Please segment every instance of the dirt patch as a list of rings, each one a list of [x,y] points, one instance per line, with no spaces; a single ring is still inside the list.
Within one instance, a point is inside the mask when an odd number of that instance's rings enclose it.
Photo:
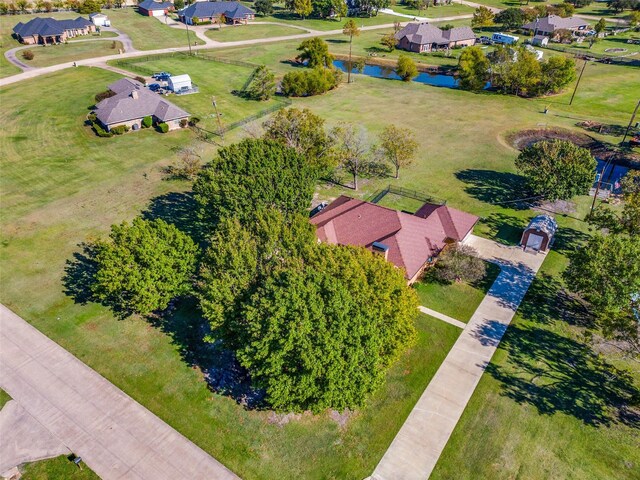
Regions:
[[[353,416],[354,412],[347,410],[341,413],[335,410],[331,410],[329,413],[329,417],[338,424],[341,429],[345,427],[352,416]]]
[[[277,425],[282,427],[288,423],[293,420],[298,420],[302,418],[302,414],[290,413],[284,414],[280,414],[270,411],[267,417],[267,423]]]
[[[523,150],[523,149],[541,141],[556,140],[566,140],[586,148],[590,148],[595,143],[594,139],[587,135],[564,129],[558,128],[550,129],[534,129],[524,130],[507,135],[507,142],[518,150]]]
[[[556,214],[571,214],[576,212],[576,205],[574,202],[563,200],[558,200],[553,202],[547,201],[543,202],[532,208],[536,211],[540,211],[541,213],[545,213],[552,212]]]

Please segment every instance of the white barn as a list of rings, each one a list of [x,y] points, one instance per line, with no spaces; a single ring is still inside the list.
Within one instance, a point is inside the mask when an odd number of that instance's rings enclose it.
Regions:
[[[181,75],[171,76],[168,80],[168,88],[174,92],[179,92],[183,90],[192,90],[192,82],[190,76],[187,74],[183,74]]]

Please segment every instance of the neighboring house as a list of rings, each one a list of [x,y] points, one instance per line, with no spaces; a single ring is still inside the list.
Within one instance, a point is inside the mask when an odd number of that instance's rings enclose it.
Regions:
[[[138,12],[143,15],[148,16],[163,16],[168,14],[168,12],[174,8],[173,3],[166,1],[147,0],[143,0],[138,6]]]
[[[309,220],[317,227],[316,233],[319,240],[334,244],[363,246],[375,253],[379,253],[396,266],[405,270],[405,276],[409,284],[416,281],[426,266],[433,262],[442,249],[448,244],[462,241],[469,235],[479,218],[473,215],[442,205],[426,203],[414,215],[345,196],[340,196]]]
[[[168,101],[164,97],[150,91],[139,82],[128,78],[122,78],[107,87],[116,94],[103,100],[96,105],[95,112],[97,118],[107,131],[119,125],[126,125],[135,130],[141,128],[142,119],[147,116],[151,116],[154,122],[164,122],[169,126],[169,130],[180,128],[180,121],[188,118],[190,114]]]
[[[87,35],[96,31],[94,24],[85,18],[79,17],[73,20],[58,20],[50,18],[37,17],[24,24],[20,21],[13,29],[15,36],[21,43],[28,44],[52,44],[65,42],[67,39],[79,36]]]
[[[531,44],[536,46],[540,46],[544,47],[548,44],[549,38],[543,35],[535,35],[531,40]]]
[[[428,23],[410,23],[395,34],[398,48],[418,53],[427,52],[451,48],[458,46],[473,46],[476,42],[476,36],[470,27],[455,27],[448,30],[443,30]]]
[[[97,27],[104,27],[102,26],[108,27],[111,25],[109,20],[107,16],[101,13],[93,13],[89,15],[89,18],[93,24]]]
[[[255,12],[247,7],[236,1],[221,1],[213,2],[203,1],[194,3],[179,12],[179,17],[182,22],[189,24],[194,24],[194,17],[199,22],[213,22],[224,16],[226,23],[235,24],[245,23],[255,18]]]
[[[522,26],[522,30],[526,33],[536,35],[541,35],[553,38],[558,30],[568,30],[577,33],[586,33],[589,29],[589,25],[587,21],[576,17],[571,17],[565,18],[555,15],[549,15],[549,16],[532,21]]]
[[[192,90],[192,82],[190,76],[187,74],[181,74],[183,75],[170,76],[167,82],[168,88],[174,92],[179,92],[183,90]]]
[[[536,251],[547,251],[552,242],[557,229],[557,222],[552,216],[542,214],[533,218],[523,233],[520,245],[526,249],[529,248]]]

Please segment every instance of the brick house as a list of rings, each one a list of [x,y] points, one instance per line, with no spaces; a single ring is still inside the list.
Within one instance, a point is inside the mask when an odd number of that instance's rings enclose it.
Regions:
[[[189,118],[190,114],[168,101],[160,95],[150,91],[139,82],[128,78],[123,78],[107,86],[115,95],[103,100],[96,105],[95,112],[97,119],[107,131],[121,125],[125,125],[135,130],[140,129],[143,118],[150,115],[154,122],[165,122],[171,131],[180,127],[181,120]]]
[[[96,31],[95,25],[87,19],[81,17],[71,20],[58,20],[51,18],[36,17],[26,23],[19,22],[13,29],[15,37],[23,44],[49,44],[64,43],[67,39],[81,36],[88,35]]]
[[[138,11],[141,15],[150,16],[163,16],[167,15],[169,11],[174,9],[174,6],[172,2],[167,1],[147,0],[143,0],[138,6]]]
[[[200,22],[214,22],[223,16],[226,22],[234,25],[239,24],[246,24],[250,20],[254,20],[256,12],[236,1],[217,1],[215,2],[203,1],[194,3],[179,12],[179,17],[182,22],[190,25],[194,23],[194,17]]]
[[[389,261],[405,271],[405,277],[410,284],[416,281],[427,266],[432,263],[443,248],[448,244],[463,241],[468,236],[479,219],[478,217],[444,205],[425,203],[414,215],[349,197],[342,195],[310,219],[311,223],[317,226],[316,233],[319,240],[333,244],[361,246],[382,255]]]
[[[574,32],[574,34],[585,34],[589,29],[589,23],[585,20],[575,17],[564,18],[556,15],[550,15],[528,23],[522,26],[522,30],[526,33],[534,35],[542,35],[553,38],[558,30],[568,30]]]
[[[448,30],[443,30],[428,23],[410,23],[395,34],[398,48],[416,53],[429,52],[452,48],[458,46],[462,47],[475,45],[476,41],[476,36],[470,27],[455,27]]]

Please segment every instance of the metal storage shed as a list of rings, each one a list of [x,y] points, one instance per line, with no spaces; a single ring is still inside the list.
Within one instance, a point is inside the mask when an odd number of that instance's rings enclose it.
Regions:
[[[540,215],[533,218],[526,229],[524,230],[521,241],[521,246],[526,249],[529,248],[536,251],[547,251],[552,242],[557,229],[557,223],[555,219],[548,215]]]
[[[168,79],[168,87],[174,92],[178,92],[182,90],[188,90],[192,89],[192,84],[190,76],[187,74],[180,75],[172,76]]]

